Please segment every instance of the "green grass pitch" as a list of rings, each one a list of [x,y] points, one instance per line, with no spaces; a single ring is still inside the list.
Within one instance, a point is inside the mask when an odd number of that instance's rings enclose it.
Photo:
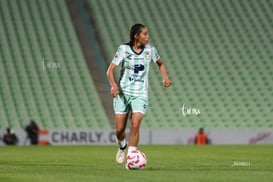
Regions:
[[[139,147],[146,155],[148,159],[148,166],[143,170],[126,170],[124,165],[119,165],[115,163],[116,146],[38,146],[18,147],[14,146],[10,147],[0,147],[0,181],[3,182],[38,182],[42,181],[47,182],[83,182],[87,181],[91,182],[134,181],[139,181],[143,182],[150,181],[171,181],[185,181],[189,182],[198,181],[226,181],[230,182],[237,181],[255,182],[268,181],[273,181],[273,145],[224,145],[198,146],[186,145],[154,146],[144,145]]]

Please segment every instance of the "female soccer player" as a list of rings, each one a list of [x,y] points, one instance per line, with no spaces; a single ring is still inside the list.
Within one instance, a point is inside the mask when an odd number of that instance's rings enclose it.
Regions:
[[[142,24],[134,24],[130,30],[130,42],[120,45],[107,71],[107,75],[111,88],[111,94],[113,98],[113,104],[115,113],[116,131],[116,135],[119,147],[116,157],[117,163],[122,164],[125,158],[125,150],[127,146],[126,136],[125,132],[127,120],[129,115],[131,120],[128,153],[133,150],[136,150],[139,140],[139,135],[140,125],[146,110],[148,103],[148,81],[149,65],[152,59],[157,64],[162,75],[163,81],[163,86],[167,87],[171,86],[171,81],[169,80],[165,66],[158,53],[157,49],[149,44],[149,34],[146,26]],[[121,73],[118,82],[115,81],[114,72],[117,66],[121,66]]]

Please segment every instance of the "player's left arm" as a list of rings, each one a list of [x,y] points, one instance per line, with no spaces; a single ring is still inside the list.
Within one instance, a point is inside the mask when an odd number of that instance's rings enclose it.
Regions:
[[[167,71],[165,65],[161,59],[158,59],[156,62],[162,75],[163,81],[163,83],[162,81],[164,87],[170,87],[172,83],[171,82],[168,77]]]

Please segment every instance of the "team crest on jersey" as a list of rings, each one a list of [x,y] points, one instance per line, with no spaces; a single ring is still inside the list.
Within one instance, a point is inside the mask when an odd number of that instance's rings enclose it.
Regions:
[[[150,52],[147,51],[145,54],[145,59],[148,60],[149,60],[151,56],[150,57]]]

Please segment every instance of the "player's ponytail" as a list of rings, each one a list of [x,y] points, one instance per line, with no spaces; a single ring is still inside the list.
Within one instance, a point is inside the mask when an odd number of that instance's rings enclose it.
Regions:
[[[128,45],[133,46],[135,41],[135,35],[139,35],[142,29],[145,28],[145,25],[141,24],[135,24],[131,27],[130,32],[130,42],[129,40]]]

